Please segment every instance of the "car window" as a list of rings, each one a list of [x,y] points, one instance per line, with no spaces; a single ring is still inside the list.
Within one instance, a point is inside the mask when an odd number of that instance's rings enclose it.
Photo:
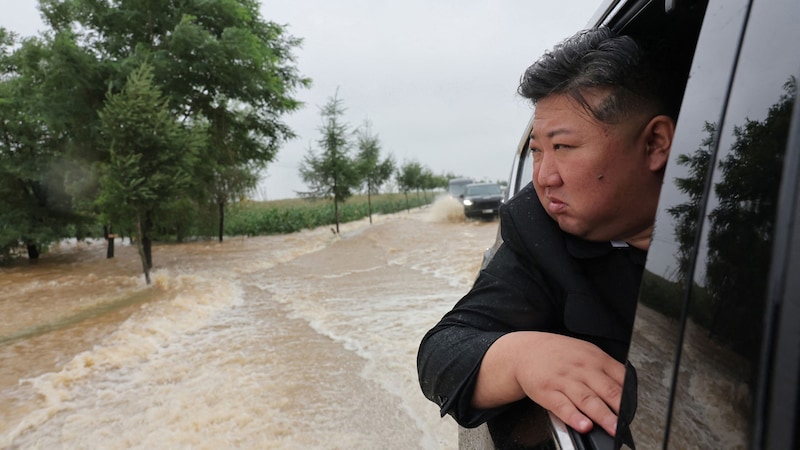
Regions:
[[[686,284],[691,265],[696,227],[692,220],[699,216],[705,185],[706,172],[702,166],[680,163],[700,150],[709,153],[714,151],[707,124],[719,122],[722,114],[746,12],[747,0],[723,0],[709,2],[693,60],[662,189],[654,233],[643,278],[628,358],[636,369],[638,377],[638,405],[635,419],[630,426],[635,443],[643,448],[661,448],[669,419],[668,412],[673,374],[677,359]],[[694,179],[694,185],[687,185],[681,180]]]
[[[783,157],[794,98],[798,59],[775,47],[777,43],[797,43],[799,38],[800,3],[756,1],[749,12],[747,2],[739,0],[709,1],[684,100],[663,188],[655,232],[643,282],[629,357],[638,374],[638,409],[631,429],[637,447],[653,448],[746,448],[752,440],[752,426],[767,279],[772,248],[772,236]],[[747,27],[738,57],[740,29]],[[727,76],[735,66],[736,74],[730,84]]]
[[[492,185],[491,184],[487,185],[469,186],[467,188],[466,195],[470,196],[489,195],[501,195],[502,191],[499,185]]]

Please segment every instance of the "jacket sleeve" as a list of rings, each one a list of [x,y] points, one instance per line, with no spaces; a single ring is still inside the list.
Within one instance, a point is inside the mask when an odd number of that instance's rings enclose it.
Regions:
[[[509,332],[523,330],[533,330],[546,331],[552,328],[556,314],[553,304],[547,299],[552,297],[539,276],[530,270],[531,265],[525,261],[521,253],[504,242],[485,269],[481,271],[472,288],[423,338],[419,349],[417,362],[419,378],[422,390],[426,397],[440,406],[442,415],[449,414],[463,427],[475,427],[502,412],[504,407],[488,410],[477,410],[471,407],[471,402],[477,375],[483,356],[496,339]]]

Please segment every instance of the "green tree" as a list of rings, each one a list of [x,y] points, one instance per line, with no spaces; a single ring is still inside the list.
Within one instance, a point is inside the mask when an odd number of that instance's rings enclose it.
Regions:
[[[358,133],[358,153],[356,157],[357,170],[362,181],[362,186],[366,191],[368,198],[368,210],[370,223],[372,223],[372,210],[371,195],[379,193],[381,186],[390,179],[395,169],[394,161],[391,155],[380,161],[380,142],[377,136],[372,134],[369,122],[365,122],[364,126]]]
[[[295,135],[281,119],[284,114],[298,109],[302,104],[292,97],[296,89],[308,86],[311,81],[298,75],[292,52],[302,41],[287,34],[283,26],[262,19],[259,12],[260,2],[253,0],[208,1],[204,0],[155,0],[143,2],[100,0],[41,0],[44,18],[57,33],[73,33],[89,54],[96,55],[103,64],[99,67],[113,69],[104,74],[104,81],[100,86],[110,86],[115,93],[121,88],[130,73],[146,62],[152,66],[154,83],[161,88],[171,112],[182,120],[201,120],[207,123],[207,144],[194,179],[195,187],[192,191],[197,201],[210,201],[218,206],[220,240],[223,234],[225,205],[242,197],[256,185],[259,173],[275,156],[281,144]],[[107,156],[101,155],[91,161],[107,161]]]
[[[422,170],[417,188],[418,198],[420,190],[421,190],[425,199],[426,204],[428,200],[427,192],[436,188],[438,183],[437,178],[429,168],[425,167]]]
[[[423,172],[423,166],[417,161],[412,160],[406,162],[396,171],[395,176],[399,190],[404,194],[406,201],[406,208],[410,209],[408,194],[411,190],[418,189],[422,182]]]
[[[345,111],[337,92],[320,111],[323,122],[319,129],[321,136],[317,142],[320,148],[319,156],[310,148],[301,164],[299,170],[302,179],[309,187],[310,191],[298,193],[303,197],[314,198],[332,198],[334,205],[334,218],[337,235],[339,231],[339,203],[343,202],[352,195],[354,189],[360,184],[359,175],[354,158],[351,157],[352,144],[347,124],[342,122],[342,116]]]
[[[129,79],[122,91],[116,94],[109,93],[105,106],[100,113],[103,134],[109,142],[109,162],[103,165],[98,206],[103,216],[111,223],[132,223],[136,231],[136,241],[141,259],[146,282],[150,284],[149,272],[152,267],[151,233],[158,219],[158,213],[162,205],[168,205],[187,193],[199,149],[202,145],[202,135],[196,132],[198,128],[187,129],[175,119],[159,89],[155,86],[150,66],[143,64]]]
[[[41,39],[27,38],[19,41],[4,29],[0,29],[0,181],[0,253],[7,256],[22,244],[26,247],[29,259],[33,261],[53,242],[70,235],[76,236],[76,227],[84,222],[73,210],[71,201],[64,188],[65,176],[63,168],[66,164],[63,152],[64,130],[52,122],[53,111],[58,108],[47,94],[60,74],[50,64],[53,53],[51,47]]]
[[[259,170],[252,167],[260,165],[256,164],[252,166],[250,164],[234,165],[227,166],[219,163],[210,173],[208,180],[213,180],[208,186],[208,190],[212,197],[213,202],[216,207],[218,223],[218,241],[223,242],[224,227],[225,221],[225,208],[231,202],[237,202],[245,197],[245,193],[254,189],[258,182],[259,178],[258,176]]]

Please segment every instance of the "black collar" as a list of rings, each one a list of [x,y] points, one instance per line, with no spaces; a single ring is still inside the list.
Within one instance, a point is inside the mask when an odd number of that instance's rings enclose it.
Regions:
[[[618,242],[603,241],[599,242],[585,240],[570,234],[564,233],[566,247],[571,256],[580,259],[590,259],[605,256],[614,251],[624,251],[629,254],[634,263],[641,265],[645,264],[647,252],[629,245],[619,247]]]

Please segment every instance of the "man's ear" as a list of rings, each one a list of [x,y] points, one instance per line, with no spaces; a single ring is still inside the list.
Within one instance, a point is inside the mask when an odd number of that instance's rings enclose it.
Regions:
[[[668,159],[673,139],[675,128],[675,123],[671,117],[664,115],[659,115],[652,118],[645,128],[645,133],[647,156],[649,159],[649,169],[655,172],[663,170]]]

